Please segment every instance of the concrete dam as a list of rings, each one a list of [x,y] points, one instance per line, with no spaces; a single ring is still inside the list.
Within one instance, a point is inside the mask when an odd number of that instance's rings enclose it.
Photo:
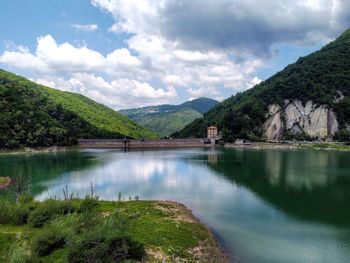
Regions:
[[[79,139],[79,146],[83,148],[156,148],[179,147],[195,147],[212,146],[211,144],[207,144],[204,139],[166,139],[148,140],[138,139],[140,140],[134,139]]]

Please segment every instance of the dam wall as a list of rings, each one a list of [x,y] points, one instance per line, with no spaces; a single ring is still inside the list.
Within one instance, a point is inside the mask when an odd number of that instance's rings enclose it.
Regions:
[[[178,147],[200,147],[208,145],[204,143],[204,139],[168,139],[146,140],[124,139],[81,139],[78,141],[80,147],[85,148],[155,148]]]

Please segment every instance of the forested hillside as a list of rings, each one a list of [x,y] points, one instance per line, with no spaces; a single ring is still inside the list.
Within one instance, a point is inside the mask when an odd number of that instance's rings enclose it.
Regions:
[[[217,105],[218,101],[208,98],[199,98],[184,103],[179,105],[166,105],[152,106],[140,108],[132,109],[121,110],[120,112],[139,124],[153,131],[158,133],[162,137],[168,136],[175,132],[180,130],[197,118],[201,118],[203,115],[205,113],[216,105]]]
[[[316,134],[308,131],[319,127],[305,127],[314,121],[314,113],[324,112],[329,115],[336,116],[332,124],[332,132],[328,135],[335,139],[344,141],[349,140],[350,116],[350,32],[349,29],[337,39],[311,55],[301,58],[295,63],[287,67],[270,78],[249,90],[235,95],[224,101],[205,114],[203,118],[195,121],[173,136],[178,137],[200,137],[205,136],[207,125],[217,125],[222,132],[224,140],[233,141],[237,138],[245,138],[253,140],[266,139],[268,129],[281,129],[280,139],[316,139],[311,135]],[[300,111],[300,119],[294,119],[295,123],[288,123],[292,120],[289,113],[291,109]],[[304,110],[309,111],[308,118],[303,118]],[[278,113],[278,121],[271,119]],[[267,127],[269,120],[275,127]]]
[[[81,95],[69,92],[64,92],[39,85],[24,78],[0,69],[0,148],[11,148],[25,146],[36,146],[69,145],[76,144],[78,138],[155,138],[156,134],[134,123],[124,116],[117,112],[101,104],[95,102]]]

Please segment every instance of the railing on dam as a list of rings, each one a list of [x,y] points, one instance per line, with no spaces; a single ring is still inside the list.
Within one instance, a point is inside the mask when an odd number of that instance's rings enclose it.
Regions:
[[[79,147],[100,147],[123,148],[145,148],[150,147],[148,148],[167,147],[193,147],[204,146],[205,144],[203,139],[164,139],[150,140],[120,139],[79,139]]]

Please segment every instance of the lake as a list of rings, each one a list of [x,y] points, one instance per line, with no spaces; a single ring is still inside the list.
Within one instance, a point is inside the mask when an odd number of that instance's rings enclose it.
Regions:
[[[141,199],[162,199],[178,201],[188,206],[201,221],[210,227],[230,254],[233,262],[253,263],[266,262],[349,262],[350,258],[350,152],[315,150],[268,150],[205,148],[187,149],[141,150],[124,151],[116,149],[86,149],[76,152],[24,155],[0,156],[0,176],[9,176],[19,172],[29,177],[32,183],[32,189],[37,199],[42,200],[51,197],[63,197],[62,189],[67,185],[70,192],[74,192],[81,197],[90,192],[90,182],[94,185],[96,194],[102,199],[117,200],[119,193],[126,200],[137,195]]]

